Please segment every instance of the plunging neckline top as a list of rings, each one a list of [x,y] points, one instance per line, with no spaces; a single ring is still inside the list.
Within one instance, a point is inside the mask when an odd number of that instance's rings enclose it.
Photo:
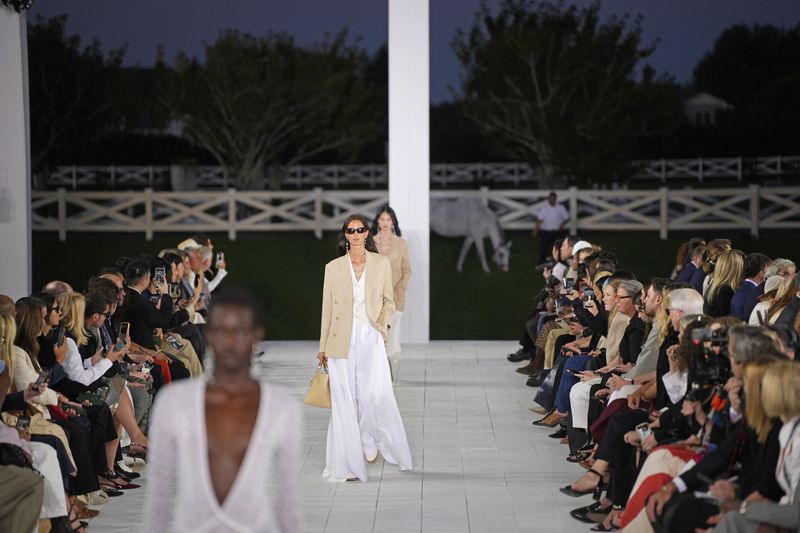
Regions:
[[[241,479],[248,466],[255,451],[254,441],[262,430],[262,426],[266,418],[264,414],[268,408],[266,404],[266,387],[259,382],[259,404],[257,416],[251,431],[246,450],[233,481],[225,496],[224,501],[220,502],[215,492],[211,474],[208,444],[208,431],[206,419],[206,402],[207,384],[198,388],[200,396],[198,414],[198,424],[201,439],[200,448],[205,459],[202,463],[202,472],[208,495],[218,510],[225,510],[226,504],[235,494],[241,484]]]

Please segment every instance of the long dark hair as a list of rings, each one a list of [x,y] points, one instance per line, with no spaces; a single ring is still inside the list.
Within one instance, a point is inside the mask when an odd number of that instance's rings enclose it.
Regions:
[[[37,371],[41,370],[38,361],[40,346],[37,338],[42,330],[43,324],[41,309],[47,307],[46,303],[37,298],[31,297],[25,297],[20,299],[16,303],[16,311],[17,333],[13,343],[24,350],[28,355],[34,367]]]
[[[379,227],[378,223],[379,219],[383,213],[387,213],[391,217],[393,224],[394,233],[398,236],[402,235],[399,225],[397,217],[395,211],[387,203],[377,214],[374,219],[371,227],[371,231],[373,235],[377,235],[379,231]]]
[[[346,254],[348,250],[347,240],[345,235],[345,231],[350,223],[356,220],[361,222],[365,228],[370,229],[370,225],[367,218],[359,214],[355,214],[347,217],[343,224],[342,228],[338,235],[337,243],[338,247],[339,255],[342,256]],[[377,247],[373,238],[373,233],[369,230],[365,242],[365,249],[370,252],[378,253]]]

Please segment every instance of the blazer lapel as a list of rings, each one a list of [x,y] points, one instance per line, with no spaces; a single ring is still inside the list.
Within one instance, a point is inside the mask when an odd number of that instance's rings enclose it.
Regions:
[[[367,295],[371,294],[371,290],[374,285],[375,278],[373,270],[374,264],[376,259],[374,254],[370,252],[366,252],[366,262],[364,275],[366,275],[365,290],[365,294]]]

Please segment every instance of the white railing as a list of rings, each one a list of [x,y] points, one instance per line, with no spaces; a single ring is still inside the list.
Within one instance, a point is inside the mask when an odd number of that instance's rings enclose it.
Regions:
[[[766,178],[800,174],[800,156],[776,156],[753,158],[670,159],[638,161],[633,164],[638,169],[633,179],[637,181],[659,181],[664,183],[677,180],[704,182],[723,179],[740,181],[748,177]],[[61,166],[49,176],[48,185],[52,187],[66,187],[74,190],[100,187],[110,189],[126,187],[149,187],[168,188],[171,182],[169,166],[111,166]],[[365,186],[371,188],[385,187],[388,182],[387,165],[301,165],[268,169],[261,185],[262,189],[269,176],[277,176],[284,188],[307,188],[318,187],[329,188]],[[443,187],[479,183],[526,185],[538,183],[539,174],[526,163],[441,163],[431,165],[430,174],[431,183]],[[222,166],[199,166],[193,168],[196,186],[200,188],[228,188],[230,182]]]
[[[63,188],[56,191],[33,191],[31,218],[33,231],[58,231],[60,240],[65,240],[68,232],[140,232],[150,241],[155,233],[172,232],[226,232],[232,240],[241,232],[310,231],[321,239],[323,231],[338,230],[346,217],[354,213],[372,216],[387,200],[387,192],[372,190],[335,191],[318,188],[306,191],[241,191],[167,192],[148,189],[135,194],[128,192],[67,191]],[[666,238],[670,230],[749,230],[754,237],[763,229],[800,229],[800,187],[764,188],[754,185],[745,188],[680,190],[580,190],[573,188],[557,192],[571,214],[570,228],[573,233],[582,230],[639,231],[658,231],[661,238]],[[508,230],[528,230],[533,227],[535,215],[546,200],[547,191],[529,190],[440,190],[431,192],[432,200],[474,197],[482,199],[497,215],[501,226]]]

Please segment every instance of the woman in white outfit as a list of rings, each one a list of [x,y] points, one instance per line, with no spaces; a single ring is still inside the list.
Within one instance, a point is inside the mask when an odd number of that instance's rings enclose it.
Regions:
[[[410,470],[412,466],[411,453],[392,387],[389,363],[385,345],[389,337],[390,319],[394,310],[392,274],[389,260],[378,254],[366,218],[353,214],[346,220],[339,238],[340,257],[326,264],[323,291],[319,361],[328,368],[332,405],[331,419],[328,427],[325,476],[335,480],[367,480],[366,462],[376,462],[379,451],[386,461],[398,465],[401,470]]]
[[[391,318],[391,327],[389,333],[389,351],[392,359],[398,359],[401,353],[400,336],[400,325],[406,302],[406,291],[411,272],[407,241],[401,237],[401,232],[395,211],[389,206],[385,206],[378,214],[373,222],[371,230],[379,253],[390,260],[395,308]]]

